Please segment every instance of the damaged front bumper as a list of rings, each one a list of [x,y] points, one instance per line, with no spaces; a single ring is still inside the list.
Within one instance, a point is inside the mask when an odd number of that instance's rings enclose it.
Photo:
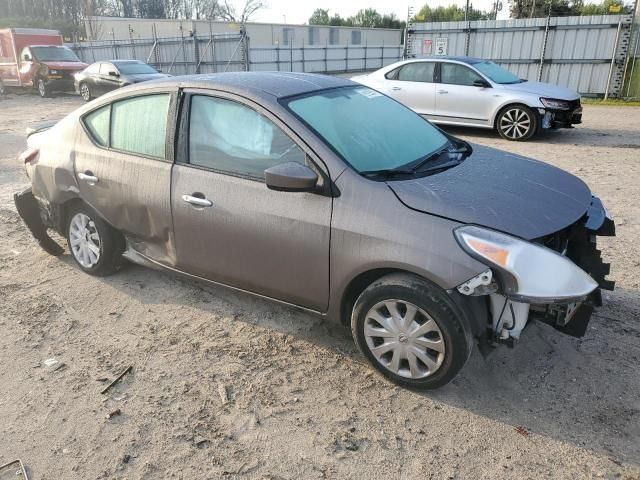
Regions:
[[[537,247],[530,248],[516,240],[512,246],[500,244],[499,233],[495,238],[497,242],[492,244],[490,235],[486,240],[486,245],[482,245],[483,238],[474,236],[474,230],[468,229],[459,235],[461,242],[467,242],[467,251],[478,258],[483,255],[491,268],[459,286],[458,291],[463,295],[486,296],[489,304],[490,320],[488,339],[498,342],[513,344],[530,320],[540,320],[569,335],[579,337],[585,334],[594,308],[602,305],[601,289],[613,290],[615,282],[605,279],[610,270],[609,264],[605,263],[596,245],[596,236],[615,236],[615,225],[599,198],[593,196],[588,210],[580,220],[560,231],[532,241]],[[512,254],[511,249],[516,253],[514,259],[506,259]],[[531,276],[523,275],[523,271],[530,272]],[[474,242],[479,245],[474,253]],[[531,294],[537,290],[541,294]]]
[[[572,103],[569,109],[562,110],[558,109],[540,108],[538,110],[541,120],[541,128],[544,129],[570,128],[574,125],[582,123],[582,114],[583,110],[579,100]]]
[[[48,253],[55,256],[63,255],[64,249],[49,236],[47,232],[48,228],[42,218],[42,211],[38,202],[34,195],[30,186],[24,191],[14,194],[14,200],[18,213],[39,245]]]

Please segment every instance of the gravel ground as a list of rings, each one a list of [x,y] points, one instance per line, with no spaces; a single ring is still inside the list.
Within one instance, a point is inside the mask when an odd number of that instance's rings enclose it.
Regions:
[[[27,465],[32,479],[70,479],[313,478],[618,478],[640,479],[640,243],[640,108],[585,107],[584,124],[575,130],[551,132],[528,143],[507,143],[490,132],[451,128],[452,132],[470,140],[544,160],[580,176],[602,197],[617,222],[618,237],[603,241],[604,256],[610,260],[617,290],[605,295],[606,305],[595,314],[586,337],[580,340],[567,337],[544,325],[533,324],[515,349],[501,348],[486,360],[476,351],[458,379],[439,391],[421,394],[395,387],[378,376],[357,353],[346,329],[274,304],[134,266],[104,280],[79,273],[68,255],[53,259],[35,245],[15,212],[11,195],[27,183],[15,158],[24,146],[24,128],[32,122],[59,117],[81,104],[77,97],[43,99],[29,95],[11,95],[0,100],[0,460],[1,464],[20,457]],[[106,394],[100,394],[105,385],[130,364],[134,370]],[[44,360],[56,358],[58,364],[46,367]]]

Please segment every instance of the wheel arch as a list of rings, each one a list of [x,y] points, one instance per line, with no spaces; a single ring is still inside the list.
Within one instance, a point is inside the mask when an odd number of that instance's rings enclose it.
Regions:
[[[521,99],[510,99],[510,100],[501,105],[499,108],[497,108],[491,122],[493,129],[497,129],[497,122],[499,117],[502,112],[508,108],[516,106],[522,106],[526,107],[534,112],[534,114],[539,115],[538,110],[539,106],[530,104],[526,102]]]

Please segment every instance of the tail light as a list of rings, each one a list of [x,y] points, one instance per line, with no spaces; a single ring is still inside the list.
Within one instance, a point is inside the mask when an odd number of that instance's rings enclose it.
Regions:
[[[30,163],[31,161],[35,159],[39,152],[39,149],[34,147],[30,147],[19,155],[18,159],[26,164]]]

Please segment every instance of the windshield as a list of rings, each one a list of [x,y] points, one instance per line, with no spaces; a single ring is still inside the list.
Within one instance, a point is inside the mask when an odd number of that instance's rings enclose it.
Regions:
[[[496,83],[502,84],[519,83],[524,82],[518,76],[491,61],[485,61],[472,64],[475,68]]]
[[[81,62],[81,61],[72,50],[66,47],[58,46],[43,46],[41,47],[31,47],[32,52],[35,57],[36,58],[41,61],[49,61],[72,62]]]
[[[395,101],[369,88],[353,86],[329,90],[289,100],[287,105],[290,110],[319,134],[322,139],[348,163],[359,172],[393,169],[412,164],[446,145],[448,141],[444,134],[414,112]]]
[[[114,63],[117,67],[121,74],[157,74],[158,72],[152,67],[144,63],[130,62],[124,62],[122,63]]]

